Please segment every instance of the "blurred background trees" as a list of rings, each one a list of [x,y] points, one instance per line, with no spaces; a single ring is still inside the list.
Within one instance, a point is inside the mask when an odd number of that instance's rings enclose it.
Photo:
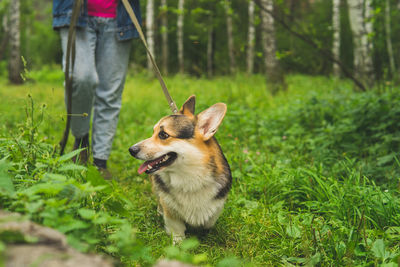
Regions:
[[[4,21],[7,26],[6,32],[7,36],[6,37],[9,43],[10,50],[10,54],[8,62],[9,78],[10,82],[17,84],[22,83],[22,78],[20,74],[22,71],[21,65],[20,32],[20,0],[10,1],[8,16]]]
[[[399,65],[400,55],[400,16],[398,0],[253,0],[217,0],[141,0],[144,28],[156,59],[164,73],[173,74],[178,72],[196,76],[230,75],[237,72],[258,73],[265,75],[268,83],[284,83],[283,74],[292,73],[300,73],[312,75],[354,76],[366,89],[382,81],[394,80],[399,76],[395,67]],[[9,76],[11,81],[20,70],[15,70],[12,63],[21,62],[18,52],[25,58],[28,69],[40,69],[44,66],[61,64],[61,52],[58,34],[51,29],[51,1],[22,1],[0,0],[0,76]],[[134,70],[145,70],[148,66],[146,53],[139,40],[134,40],[131,63]],[[15,21],[17,14],[15,7],[20,2],[20,17]],[[340,64],[334,63],[332,58],[337,60]],[[16,46],[19,39],[20,46]]]

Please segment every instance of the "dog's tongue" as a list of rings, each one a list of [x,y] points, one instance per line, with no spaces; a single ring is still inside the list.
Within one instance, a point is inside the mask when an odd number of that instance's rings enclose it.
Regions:
[[[141,174],[146,171],[149,164],[149,162],[147,162],[143,163],[140,167],[139,166],[138,173]]]
[[[154,167],[158,163],[160,162],[162,157],[159,157],[159,158],[152,160],[144,162],[139,168],[138,171],[139,174],[141,174],[147,170],[149,166]]]

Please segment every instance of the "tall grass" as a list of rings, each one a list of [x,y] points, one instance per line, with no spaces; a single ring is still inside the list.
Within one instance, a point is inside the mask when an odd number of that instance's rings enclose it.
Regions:
[[[313,265],[355,266],[396,265],[400,252],[399,143],[400,129],[399,125],[400,105],[398,88],[356,94],[348,82],[321,77],[288,76],[289,89],[273,97],[265,90],[263,77],[239,75],[235,77],[221,77],[209,80],[181,76],[167,77],[167,83],[178,106],[193,93],[197,96],[197,113],[216,102],[228,103],[228,113],[216,136],[231,166],[234,182],[224,211],[215,228],[206,233],[191,228],[187,236],[193,237],[179,247],[171,247],[171,238],[164,233],[162,219],[157,215],[155,202],[147,176],[138,176],[136,171],[140,163],[126,153],[129,146],[151,135],[153,125],[163,116],[170,113],[157,81],[144,75],[130,75],[127,80],[119,124],[109,167],[117,178],[111,182],[104,181],[94,168],[75,165],[69,161],[76,151],[61,157],[54,153],[55,145],[59,140],[64,124],[62,78],[52,73],[50,81],[16,87],[3,84],[0,91],[3,101],[0,110],[2,117],[0,157],[2,174],[7,183],[0,183],[0,208],[26,213],[33,220],[55,228],[66,234],[70,243],[81,250],[107,253],[127,265],[149,265],[161,257],[175,258],[196,264],[224,266]]]

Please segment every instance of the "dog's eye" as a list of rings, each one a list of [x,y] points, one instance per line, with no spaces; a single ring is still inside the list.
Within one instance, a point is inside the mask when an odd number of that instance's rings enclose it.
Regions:
[[[160,131],[158,135],[160,139],[163,139],[164,140],[168,138],[170,136],[164,131]]]

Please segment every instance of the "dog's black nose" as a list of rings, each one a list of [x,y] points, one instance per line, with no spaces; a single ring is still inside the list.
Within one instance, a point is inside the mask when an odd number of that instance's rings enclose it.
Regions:
[[[137,146],[131,146],[129,149],[130,154],[134,157],[136,157],[137,154],[140,150],[141,149]]]

